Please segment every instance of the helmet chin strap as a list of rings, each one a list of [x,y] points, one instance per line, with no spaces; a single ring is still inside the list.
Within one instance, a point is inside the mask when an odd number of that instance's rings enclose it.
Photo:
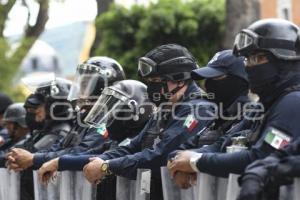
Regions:
[[[179,90],[183,88],[186,84],[181,85],[183,86],[179,86],[178,87],[179,83],[178,81],[177,84],[176,88],[172,89],[174,90],[169,91],[169,90],[167,82],[166,81],[163,85],[163,88],[165,93],[163,94],[166,98],[169,97],[171,97],[167,100],[170,100]],[[165,92],[166,91],[168,92]]]

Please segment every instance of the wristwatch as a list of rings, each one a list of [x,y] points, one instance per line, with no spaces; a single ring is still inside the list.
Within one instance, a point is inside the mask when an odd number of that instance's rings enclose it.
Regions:
[[[198,168],[197,169],[197,164],[198,160],[202,157],[202,153],[198,153],[194,155],[190,158],[190,165],[192,169],[196,172],[200,172]]]
[[[112,173],[111,172],[109,169],[109,161],[104,161],[101,166],[101,172],[103,172],[108,175]]]

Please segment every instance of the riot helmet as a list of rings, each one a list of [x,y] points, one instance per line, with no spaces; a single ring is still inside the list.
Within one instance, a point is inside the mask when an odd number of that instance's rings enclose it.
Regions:
[[[4,123],[9,122],[14,122],[16,123],[20,126],[24,128],[28,127],[27,126],[25,121],[26,111],[24,107],[24,103],[15,103],[11,105],[6,109],[6,110],[3,116],[3,121]]]
[[[238,33],[235,39],[234,46],[234,54],[238,56],[247,56],[256,52],[264,51],[269,52],[278,59],[287,60],[300,60],[300,30],[296,25],[289,21],[281,19],[264,19],[253,23],[248,28],[244,29]]]
[[[139,58],[138,69],[138,73],[147,83],[147,93],[150,100],[158,107],[165,104],[161,103],[167,102],[181,89],[186,85],[191,83],[191,71],[197,69],[198,66],[194,58],[188,50],[184,47],[177,44],[166,44],[158,47],[152,50],[143,57]],[[170,91],[167,83],[168,81],[176,83],[176,87]],[[153,79],[159,79],[158,81]]]
[[[71,106],[67,98],[70,91],[71,85],[71,81],[67,80],[67,79],[55,77],[54,75],[50,75],[47,77],[39,78],[37,77],[35,81],[25,79],[22,80],[28,88],[32,91],[34,95],[30,96],[25,102],[25,106],[31,106],[31,108],[35,104],[39,105],[43,103],[45,107],[46,115],[47,119],[61,118],[69,116],[70,112]]]
[[[97,100],[101,93],[104,88],[113,84],[114,82],[124,80],[125,78],[125,74],[121,65],[115,60],[111,58],[102,56],[98,56],[96,57],[92,57],[83,63],[77,66],[76,73],[71,89],[68,99],[69,101],[80,100]]]
[[[138,66],[138,75],[142,77],[142,78],[153,77],[157,76],[165,78],[167,80],[178,81],[182,81],[187,80],[191,78],[190,72],[193,70],[198,68],[197,64],[194,58],[188,50],[184,47],[177,44],[166,44],[168,45],[163,45],[156,48],[151,51],[144,56],[139,59]]]
[[[92,126],[97,128],[101,127],[104,122],[110,134],[113,134],[117,131],[110,131],[110,128],[115,128],[114,125],[117,124],[120,126],[121,130],[118,131],[121,133],[127,129],[141,128],[148,121],[151,114],[153,110],[153,105],[149,101],[146,94],[146,86],[142,83],[138,81],[132,80],[123,80],[111,86],[105,88],[97,101],[87,116],[84,121],[88,124]],[[110,136],[114,138],[114,135]]]

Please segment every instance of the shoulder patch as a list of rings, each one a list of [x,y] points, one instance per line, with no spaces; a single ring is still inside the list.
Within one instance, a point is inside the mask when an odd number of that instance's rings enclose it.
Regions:
[[[190,114],[191,115],[186,116],[188,117],[186,118],[183,126],[187,128],[190,133],[194,128],[195,128],[198,123],[198,122],[194,117],[194,116]]]
[[[279,130],[274,128],[270,128],[267,133],[264,139],[264,141],[276,149],[281,149],[283,148],[290,143],[291,139],[292,138],[288,135]]]
[[[96,129],[97,133],[98,133],[104,137],[104,138],[108,138],[108,132],[106,128],[106,124],[102,123],[104,124],[102,124]]]

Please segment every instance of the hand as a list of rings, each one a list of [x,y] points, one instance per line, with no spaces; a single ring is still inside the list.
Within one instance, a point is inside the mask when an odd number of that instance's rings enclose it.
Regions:
[[[48,184],[51,178],[54,179],[57,171],[58,170],[58,166],[59,158],[58,158],[51,160],[43,164],[41,168],[38,171],[38,175],[40,182],[45,183],[43,184]]]
[[[181,188],[183,189],[187,189],[193,186],[193,184],[194,186],[197,179],[197,174],[195,173],[191,173],[177,172],[174,177],[173,179],[176,185]]]
[[[263,188],[259,182],[260,181],[254,180],[256,179],[248,178],[250,179],[245,179],[242,184],[240,193],[237,199],[238,200],[260,200],[262,195]]]
[[[104,162],[105,161],[100,158],[96,157],[92,157],[94,158],[90,158],[90,162],[84,166],[83,171],[85,177],[90,183],[94,184],[98,184],[100,183],[102,178],[106,175],[105,173],[101,171],[101,167]]]
[[[8,153],[6,157],[7,157],[8,162],[7,163],[8,168],[17,171],[21,171],[26,169],[32,166],[33,164],[33,160],[34,154],[30,153],[30,152],[23,149],[17,148],[13,148],[10,153]]]
[[[190,158],[194,156],[198,155],[198,153],[191,151],[179,151],[175,157],[174,158],[174,159],[169,162],[168,161],[168,166],[167,166],[170,172],[172,177],[174,177],[176,173],[177,172],[179,171],[189,173],[195,173],[195,172],[190,165]]]

